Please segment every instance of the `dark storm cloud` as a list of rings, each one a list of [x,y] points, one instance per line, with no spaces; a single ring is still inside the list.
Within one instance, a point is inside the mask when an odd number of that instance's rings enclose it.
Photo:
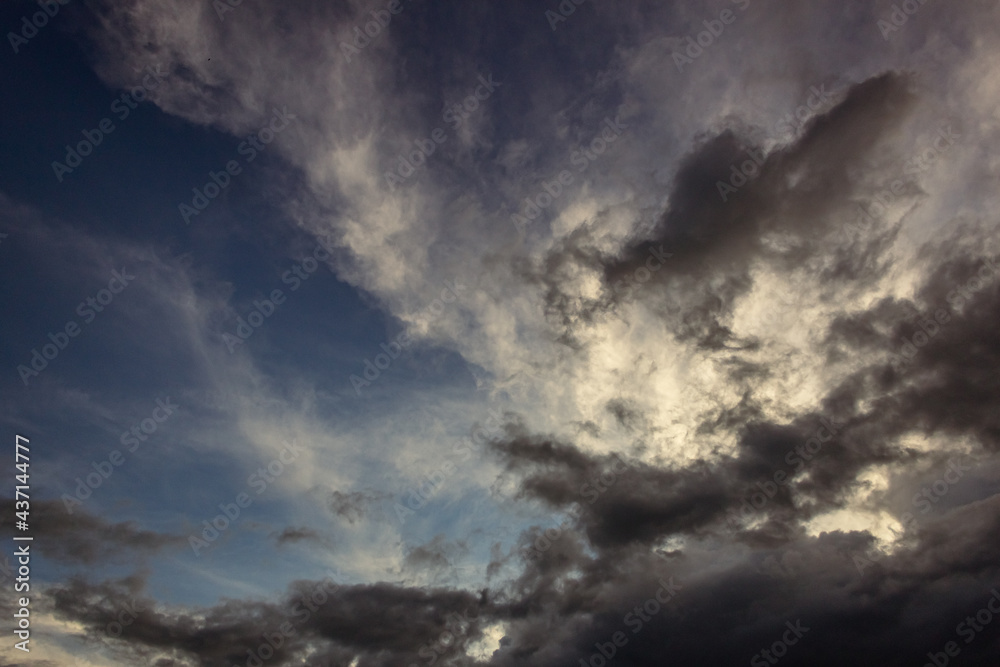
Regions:
[[[916,543],[890,556],[874,552],[872,536],[861,533],[826,533],[814,539],[800,535],[778,546],[731,552],[727,563],[704,573],[701,560],[709,558],[718,545],[694,542],[671,557],[658,558],[641,546],[591,556],[572,539],[563,540],[540,564],[531,564],[515,585],[520,595],[510,609],[512,619],[506,644],[493,659],[496,665],[574,665],[590,657],[618,631],[624,631],[628,643],[618,651],[615,664],[634,665],[658,664],[665,659],[681,664],[744,664],[783,636],[787,621],[807,629],[802,640],[789,647],[787,665],[838,665],[850,660],[859,664],[914,665],[955,637],[955,624],[984,606],[1000,575],[997,557],[997,499],[962,507],[930,524],[916,536]],[[985,637],[961,650],[971,665],[988,665],[997,640]],[[642,605],[655,596],[659,583],[671,576],[682,589],[669,605],[647,607],[644,621]],[[562,633],[543,632],[557,623]]]
[[[893,399],[887,399],[885,407],[894,407],[902,416],[913,415],[909,427],[952,434],[966,434],[972,436],[984,447],[994,452],[1000,449],[1000,416],[996,409],[1000,386],[995,370],[1000,362],[1000,338],[997,333],[1000,322],[1000,276],[995,268],[983,272],[987,277],[981,279],[977,274],[993,257],[973,256],[951,261],[941,267],[920,295],[923,304],[915,321],[900,323],[887,343],[898,349],[892,351],[905,359],[912,353],[909,363],[901,365],[900,390]],[[928,320],[943,309],[952,319],[944,321],[935,333]],[[929,342],[918,348],[922,332]]]
[[[126,605],[140,609],[136,620],[114,644],[126,643],[133,655],[146,661],[165,652],[207,667],[244,663],[247,647],[261,647],[263,638],[289,621],[297,632],[274,653],[273,665],[292,659],[308,646],[318,649],[312,664],[345,664],[357,654],[365,666],[423,664],[446,631],[473,638],[484,621],[503,620],[508,634],[492,665],[578,665],[621,630],[629,641],[617,652],[616,665],[658,664],[666,656],[681,664],[742,664],[780,638],[789,623],[800,621],[805,636],[790,649],[787,664],[839,665],[851,655],[861,664],[913,664],[954,636],[955,623],[983,607],[1000,575],[996,500],[964,507],[927,525],[916,544],[890,557],[872,552],[870,535],[833,533],[733,555],[730,563],[705,574],[698,560],[709,556],[697,542],[672,558],[658,558],[645,547],[635,546],[593,556],[569,543],[541,566],[530,565],[510,589],[498,591],[496,604],[463,592],[408,589],[386,585],[342,587],[326,585],[327,598],[316,595],[319,582],[297,582],[281,603],[228,602],[195,614],[152,610],[138,594],[137,582],[88,585],[77,579],[51,595],[59,617],[82,622],[97,637]],[[987,665],[992,644],[988,636],[962,649],[968,665]],[[665,582],[677,587],[677,596],[669,604],[645,607]]]
[[[889,72],[852,86],[832,109],[809,120],[800,138],[767,154],[733,128],[704,139],[681,161],[671,189],[669,206],[648,236],[635,240],[614,257],[594,249],[587,226],[561,240],[531,277],[543,285],[547,311],[566,342],[573,342],[576,323],[587,323],[624,300],[641,299],[661,314],[676,337],[711,350],[730,348],[755,349],[758,341],[737,339],[727,324],[735,302],[752,289],[751,263],[760,259],[785,272],[815,257],[822,260],[820,271],[826,280],[841,283],[873,279],[888,270],[881,257],[893,237],[894,229],[875,229],[869,237],[854,239],[846,248],[829,238],[836,224],[852,213],[854,200],[866,194],[856,175],[913,108],[916,98],[908,79],[899,73]],[[600,298],[586,299],[573,296],[565,285],[581,268],[600,272],[606,289]],[[673,255],[638,289],[626,290],[624,280],[637,274],[656,253]],[[719,183],[729,183],[733,169],[747,163],[757,172],[733,193],[720,192]],[[764,243],[767,234],[786,234],[791,243],[780,249]]]
[[[876,465],[905,466],[923,461],[943,466],[949,453],[917,453],[896,440],[907,432],[973,435],[986,450],[992,448],[996,418],[985,397],[998,395],[988,371],[977,374],[988,385],[967,389],[972,404],[961,422],[945,407],[948,387],[933,387],[933,397],[924,397],[918,388],[908,388],[898,395],[872,396],[872,409],[862,412],[857,403],[865,388],[874,384],[849,377],[823,400],[818,411],[801,415],[786,425],[764,420],[746,393],[737,405],[721,410],[717,418],[701,427],[702,434],[723,430],[737,435],[737,449],[733,455],[671,471],[636,465],[622,474],[622,484],[615,484],[582,513],[585,530],[596,547],[634,539],[648,542],[671,534],[720,530],[723,517],[728,528],[739,528],[738,541],[775,543],[794,538],[801,526],[814,517],[845,506],[847,496],[857,487],[859,475]],[[587,471],[574,478],[559,468],[536,469],[523,485],[525,492],[555,504],[569,495],[550,492],[571,484],[582,485],[599,465],[597,461],[576,468]],[[974,383],[973,361],[963,385]],[[764,521],[754,529],[747,526],[747,519]],[[940,425],[940,431],[928,427],[932,421]],[[871,371],[882,374],[884,367],[875,366]],[[978,367],[989,361],[980,358]],[[695,508],[687,515],[683,508]],[[762,507],[756,506],[766,496]]]
[[[534,529],[521,538],[537,548],[514,587],[519,593],[505,644],[493,659],[496,665],[581,664],[623,628],[629,642],[617,650],[616,665],[644,665],[667,659],[683,664],[745,664],[782,637],[788,621],[810,628],[789,650],[786,664],[922,664],[954,640],[964,664],[990,666],[1000,648],[990,626],[974,618],[996,592],[1000,577],[1000,499],[993,481],[970,486],[963,493],[979,493],[953,506],[942,503],[934,514],[904,523],[907,540],[890,556],[877,550],[871,534],[834,532],[808,538],[802,527],[806,520],[845,505],[845,494],[858,487],[860,474],[881,463],[910,476],[918,462],[943,472],[953,459],[948,451],[916,451],[898,443],[904,434],[971,438],[977,467],[995,464],[1000,425],[995,408],[1000,388],[995,372],[1000,360],[1000,272],[991,268],[987,228],[964,226],[943,242],[926,246],[921,258],[930,268],[914,299],[882,298],[867,310],[842,313],[828,327],[824,347],[831,365],[860,354],[869,361],[830,390],[813,414],[803,414],[784,426],[763,421],[750,393],[702,427],[708,432],[718,428],[740,433],[735,455],[673,471],[634,464],[589,505],[550,535]],[[512,429],[507,440],[494,444],[510,470],[522,475],[520,494],[561,510],[580,498],[581,486],[608,469],[609,458],[584,454],[575,447]],[[628,612],[653,594],[653,575],[670,572],[685,586],[676,602],[679,612],[659,611],[634,637],[625,627]],[[749,516],[764,521],[756,527],[721,525],[720,519],[777,470],[786,470],[794,481]],[[799,448],[827,424],[836,431],[817,455],[805,460]],[[706,575],[698,562],[719,546],[728,543],[729,565]],[[658,537],[685,534],[686,546],[656,558],[650,549]],[[607,405],[620,421],[631,416],[626,404]],[[556,638],[541,631],[557,622],[570,629]],[[786,462],[790,451],[800,467],[798,471]],[[738,374],[729,379],[738,383],[753,375]]]
[[[838,665],[852,658],[858,664],[921,664],[919,660],[953,636],[954,623],[983,606],[998,575],[996,561],[986,562],[994,551],[982,552],[980,534],[967,543],[949,545],[929,539],[895,556],[878,556],[868,551],[872,538],[861,533],[835,533],[800,539],[777,548],[733,555],[729,564],[716,568],[710,575],[701,572],[697,559],[710,557],[703,545],[692,545],[694,554],[661,560],[638,548],[592,559],[581,551],[561,550],[563,562],[549,561],[546,568],[529,569],[518,582],[518,604],[511,607],[512,617],[506,645],[493,658],[496,665],[576,665],[598,651],[594,643],[607,644],[616,631],[623,631],[628,643],[616,653],[615,664],[634,665],[660,664],[664,659],[681,664],[744,664],[781,637],[789,623],[800,621],[805,634],[788,652],[787,665]],[[681,589],[669,605],[643,607],[670,576]],[[991,651],[987,637],[965,650],[974,665],[983,665]],[[976,547],[974,556],[968,556],[968,547]],[[866,554],[879,560],[871,566]]]
[[[828,357],[856,352],[877,353],[883,358],[847,380],[836,393],[853,403],[865,398],[874,401],[869,419],[875,421],[875,437],[895,437],[908,431],[971,436],[981,447],[994,452],[1000,447],[1000,419],[995,408],[1000,385],[994,370],[1000,362],[1000,339],[996,334],[1000,320],[1000,273],[994,268],[993,257],[971,250],[956,257],[950,244],[936,250],[928,248],[931,264],[940,259],[918,292],[915,301],[884,299],[868,310],[843,315],[833,322],[827,335]],[[981,235],[962,228],[953,237],[977,238]]]
[[[228,667],[245,664],[252,652],[267,657],[265,664],[285,664],[304,657],[311,648],[310,665],[347,664],[353,656],[361,656],[364,665],[404,665],[414,662],[423,662],[429,651],[440,657],[456,653],[455,643],[441,634],[449,632],[467,641],[480,635],[480,618],[489,607],[485,596],[456,591],[405,588],[384,584],[357,586],[339,586],[329,581],[297,581],[279,602],[227,601],[210,608],[190,611],[170,610],[141,595],[141,584],[137,580],[91,584],[77,578],[49,593],[53,608],[58,617],[82,623],[92,637],[151,664],[154,657],[166,655],[176,660],[193,660],[201,667]],[[119,633],[107,634],[106,629],[126,608],[134,610],[134,620]],[[259,650],[266,644],[269,637],[271,649]]]
[[[143,530],[134,522],[111,523],[77,508],[72,515],[68,514],[60,501],[32,500],[30,504],[31,529],[30,534],[36,537],[35,548],[45,556],[64,563],[91,564],[104,561],[120,562],[135,557],[152,555],[168,547],[176,547],[185,544],[185,537]],[[15,500],[7,499],[2,502],[5,517],[15,517]],[[2,524],[3,534],[17,534],[12,521]]]
[[[269,631],[280,632],[279,627],[286,619],[280,605],[263,603],[243,604],[227,602],[198,614],[167,611],[142,594],[141,588],[121,586],[119,582],[90,583],[80,578],[75,578],[49,593],[56,616],[83,624],[91,637],[132,654],[133,658],[152,664],[154,657],[165,655],[175,659],[193,657],[199,666],[241,664],[247,657],[243,647],[255,649],[262,640],[261,635]],[[108,624],[119,621],[120,612],[123,608],[135,610],[133,622],[123,628],[120,637],[107,635]],[[292,655],[287,643],[277,648],[275,656],[279,659]]]
[[[729,409],[737,417],[726,426],[736,426],[745,415],[736,467],[742,469],[738,477],[748,479],[781,468],[785,453],[813,436],[818,416],[838,424],[836,437],[823,445],[820,454],[796,464],[802,468],[793,485],[800,520],[838,506],[859,475],[874,465],[907,466],[921,462],[942,468],[955,449],[917,451],[900,444],[900,438],[910,433],[923,437],[970,438],[974,456],[991,458],[1000,444],[1000,424],[995,407],[1000,387],[994,371],[1000,361],[1000,343],[995,333],[1000,322],[1000,273],[990,256],[981,252],[986,231],[966,225],[958,228],[942,242],[927,245],[922,254],[929,269],[913,300],[883,298],[867,310],[841,315],[831,322],[825,338],[826,357],[833,364],[852,356],[870,360],[829,391],[816,415],[802,415],[787,427],[760,423],[751,410]],[[773,501],[767,512],[778,512],[782,522],[788,521],[781,504]]]
[[[589,456],[572,445],[530,435],[520,427],[514,426],[509,428],[510,438],[494,443],[493,447],[509,470],[522,476],[519,496],[540,500],[553,509],[563,509],[578,504],[582,509],[580,524],[595,547],[607,548],[635,541],[648,542],[676,532],[696,531],[717,520],[734,497],[724,484],[727,474],[723,465],[718,468],[705,464],[674,470],[662,469],[639,463],[629,463],[617,456]]]
[[[776,424],[760,419],[759,411],[745,399],[733,409],[722,411],[717,419],[703,430],[724,429],[737,434],[738,446],[734,454],[668,468],[630,461],[616,455],[596,456],[585,453],[572,444],[529,434],[518,423],[508,427],[507,437],[491,444],[508,471],[519,476],[518,498],[539,500],[557,511],[579,506],[576,526],[593,546],[604,551],[638,543],[649,545],[663,538],[678,535],[728,534],[731,529],[739,530],[741,541],[781,542],[795,537],[800,525],[817,515],[841,507],[858,474],[873,464],[901,462],[913,458],[900,448],[869,436],[872,427],[861,417],[814,413],[801,415],[790,424]],[[747,514],[743,509],[754,495],[764,498],[768,501]],[[752,519],[763,519],[764,525],[751,529],[743,524]]]

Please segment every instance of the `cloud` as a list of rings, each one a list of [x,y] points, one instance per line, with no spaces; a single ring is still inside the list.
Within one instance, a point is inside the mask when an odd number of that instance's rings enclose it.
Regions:
[[[126,627],[120,639],[103,637],[102,641],[153,665],[156,659],[193,660],[202,665],[244,662],[252,652],[278,663],[308,656],[312,662],[346,662],[358,657],[373,664],[387,665],[424,659],[417,653],[428,644],[437,645],[442,632],[455,631],[456,616],[462,620],[463,645],[480,635],[480,614],[490,607],[482,597],[454,591],[405,589],[385,584],[366,586],[340,586],[328,581],[299,581],[292,584],[287,593],[275,602],[228,601],[206,610],[171,609],[140,594],[135,582],[92,584],[76,579],[49,593],[56,616],[80,623],[95,637],[100,637],[106,625],[115,620],[123,607],[136,608],[135,620]],[[445,654],[456,654],[457,646],[436,649]]]
[[[590,323],[619,306],[623,300],[642,299],[663,317],[679,342],[693,340],[702,348],[715,351],[730,347],[754,347],[755,341],[735,339],[730,323],[735,302],[753,289],[751,270],[759,260],[781,271],[815,260],[825,281],[848,282],[872,281],[888,269],[879,259],[893,233],[889,229],[865,245],[856,243],[830,258],[831,234],[851,211],[851,200],[863,193],[854,173],[886,142],[916,101],[905,76],[890,72],[853,86],[831,110],[810,120],[800,138],[769,153],[729,128],[703,141],[682,160],[672,185],[667,209],[646,237],[632,239],[614,255],[601,251],[584,227],[551,250],[533,277],[546,287],[546,309],[553,314],[553,325],[567,330],[562,340],[574,340],[575,322]],[[598,271],[602,284],[599,297],[574,296],[581,272]],[[738,191],[728,195],[719,184],[732,188],[733,170],[749,164]],[[623,280],[645,270],[647,283],[638,289],[624,290]],[[668,253],[672,256],[651,272],[649,260]],[[776,236],[783,240],[779,247],[768,241]]]
[[[289,527],[282,530],[275,538],[276,542],[280,545],[291,544],[303,542],[315,542],[323,544],[323,540],[319,533],[311,529],[303,527]]]
[[[165,549],[179,547],[187,541],[183,536],[159,533],[142,529],[135,521],[110,523],[79,508],[71,515],[66,512],[61,501],[35,500],[31,502],[30,534],[37,539],[33,544],[44,556],[63,563],[92,565],[101,562],[124,562],[137,557],[146,558]],[[4,499],[3,506],[9,511],[6,516],[14,517],[15,499]],[[10,535],[18,535],[13,522],[4,524],[4,532]]]
[[[332,343],[319,335],[285,358],[265,329],[236,357],[221,352],[220,336],[248,298],[211,258],[115,246],[125,256],[147,259],[152,275],[134,318],[148,366],[184,387],[192,421],[170,445],[175,475],[216,465],[237,481],[290,440],[307,443],[309,454],[261,510],[278,546],[298,544],[294,575],[331,557],[323,521],[336,520],[336,546],[369,583],[347,586],[299,579],[276,595],[195,605],[154,601],[142,578],[97,583],[78,577],[49,591],[55,613],[139,664],[240,664],[285,622],[295,625],[270,661],[400,666],[457,656],[474,643],[492,665],[577,665],[624,631],[617,664],[745,664],[800,619],[810,632],[789,650],[788,664],[916,664],[953,637],[955,623],[981,607],[997,580],[997,317],[1000,282],[973,277],[996,252],[997,90],[992,71],[998,8],[975,2],[928,3],[888,40],[877,29],[886,6],[828,0],[777,9],[754,1],[685,72],[671,66],[673,53],[731,4],[583,3],[554,33],[537,5],[410,4],[350,62],[340,44],[382,4],[243,3],[221,21],[209,2],[95,2],[84,48],[104,83],[128,86],[133,69],[159,63],[168,74],[152,99],[165,114],[242,140],[279,106],[299,116],[256,177],[283,217],[264,226],[300,235],[261,254],[274,264],[313,243],[300,234],[332,239],[335,275],[386,315],[387,327],[414,327],[419,355],[402,363],[425,372],[419,381],[399,381],[362,406],[327,385]],[[454,452],[447,447],[485,418],[487,403],[518,415],[443,495],[405,528],[368,521],[375,506],[407,485],[379,488],[387,468],[414,480]],[[39,504],[40,552],[65,565],[90,565],[124,550],[131,557],[162,555],[182,538],[85,514],[72,524],[48,504]],[[489,71],[504,83],[403,185],[388,190],[384,172],[445,121],[441,113]],[[620,143],[590,161],[520,237],[509,218],[573,162],[607,117],[629,126]],[[67,385],[57,401],[113,436],[138,413],[131,387],[88,393]],[[976,466],[914,522],[902,517],[958,453]],[[910,160],[954,116],[962,144],[914,174]],[[48,272],[56,274],[64,248],[103,259],[101,238],[42,233],[36,246],[57,249]],[[194,484],[172,519],[215,514],[217,484]],[[131,597],[146,605],[120,640],[99,634]],[[423,318],[447,279],[467,285],[468,294],[433,320]],[[830,99],[783,130],[775,121],[805,105],[812,86],[835,83]],[[983,636],[962,649],[964,664],[989,664],[997,642]],[[463,539],[502,520],[518,537],[483,544]],[[644,605],[671,576],[682,586],[676,600],[647,613]],[[887,191],[894,196],[868,222],[857,215]],[[449,371],[474,365],[477,392]],[[455,574],[461,556],[482,570],[470,578]],[[235,550],[220,558],[227,568],[250,567]],[[193,231],[195,245],[234,230]],[[257,228],[242,221],[234,229],[252,245]],[[20,404],[22,423],[42,417]],[[455,630],[452,613],[474,619]]]
[[[376,504],[390,497],[391,495],[379,492],[355,491],[346,493],[339,491],[330,492],[329,505],[331,511],[351,524],[355,524],[373,512]]]

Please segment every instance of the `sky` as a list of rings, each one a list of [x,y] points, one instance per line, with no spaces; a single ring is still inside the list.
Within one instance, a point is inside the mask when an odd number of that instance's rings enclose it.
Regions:
[[[438,1],[434,0],[6,0],[0,7],[0,311],[0,419],[12,464],[1,478],[2,667],[314,667],[746,665],[988,666],[1000,656],[1000,242],[999,5],[983,0]]]

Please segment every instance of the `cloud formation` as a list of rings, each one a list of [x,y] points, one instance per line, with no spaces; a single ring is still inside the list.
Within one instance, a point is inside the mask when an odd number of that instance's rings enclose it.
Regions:
[[[409,666],[416,665],[743,664],[922,664],[954,640],[965,665],[993,665],[1000,646],[983,610],[997,589],[1000,560],[1000,419],[997,415],[1000,306],[996,193],[999,91],[993,73],[1000,8],[972,0],[941,4],[823,1],[779,8],[753,0],[676,4],[388,2],[288,3],[129,0],[91,3],[64,37],[103,91],[127,89],[148,66],[165,73],[129,128],[158,147],[164,180],[148,194],[149,228],[93,222],[104,215],[67,197],[58,216],[31,190],[15,202],[19,180],[6,177],[0,264],[13,309],[39,284],[49,286],[11,335],[11,369],[122,259],[136,266],[135,286],[102,319],[3,409],[7,423],[55,445],[31,510],[39,561],[39,618],[67,655],[77,646],[109,664]],[[169,393],[180,411],[72,517],[55,497]],[[181,221],[176,206],[255,139],[277,108],[296,117],[200,215]],[[241,491],[253,499],[202,561],[186,560],[187,535],[199,519],[218,514]],[[259,491],[252,483],[290,442],[304,453]],[[376,354],[388,360],[362,395],[349,381]],[[433,488],[403,521],[393,504],[413,489]],[[247,321],[254,327],[235,351],[223,341]],[[112,191],[123,200],[138,188],[130,179]],[[402,330],[415,344],[393,346]]]

